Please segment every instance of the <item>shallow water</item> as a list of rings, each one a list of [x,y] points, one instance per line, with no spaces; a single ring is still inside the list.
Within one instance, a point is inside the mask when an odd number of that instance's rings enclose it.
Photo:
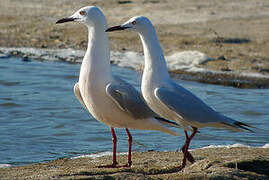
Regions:
[[[72,157],[92,153],[111,151],[112,147],[110,129],[106,126],[93,119],[80,105],[73,93],[73,86],[78,79],[80,65],[57,62],[25,61],[19,58],[14,58],[0,57],[0,164],[6,164],[19,165],[37,162],[42,162],[62,157]],[[269,89],[242,89],[177,80],[177,82],[187,88],[206,102],[220,112],[233,118],[252,125],[269,131],[269,103],[268,99]],[[210,145],[225,145],[239,143],[252,146],[262,146],[269,142],[269,138],[268,134],[262,133],[250,133],[246,132],[240,133],[232,132],[210,128],[200,129],[201,133],[196,136],[191,145],[191,148],[198,148]],[[184,142],[183,130],[178,129],[174,129],[183,136],[175,137],[160,132],[150,131],[131,130],[134,142],[133,150],[138,151],[146,151],[150,150],[161,151],[176,151]],[[112,66],[113,72],[139,89],[141,75],[134,71],[116,66]],[[128,147],[127,140],[127,136],[124,130],[117,129],[116,132],[118,136],[118,152],[126,152]]]

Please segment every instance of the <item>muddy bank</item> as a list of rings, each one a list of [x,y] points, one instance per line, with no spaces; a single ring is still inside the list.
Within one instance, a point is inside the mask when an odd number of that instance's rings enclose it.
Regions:
[[[232,72],[227,70],[223,71],[218,70],[216,71],[204,69],[206,67],[201,67],[205,63],[200,63],[202,64],[194,66],[195,69],[200,68],[200,71],[193,71],[181,69],[175,70],[170,70],[170,74],[175,78],[183,79],[184,80],[197,81],[203,83],[218,84],[228,86],[232,86],[238,88],[269,88],[269,76],[264,75],[260,74],[241,73],[237,72]],[[85,51],[81,50],[67,49],[48,49],[40,48],[42,49],[32,48],[0,48],[0,57],[4,58],[12,56],[21,58],[23,62],[24,61],[38,60],[41,61],[62,61],[70,63],[81,63],[84,55]],[[144,61],[142,56],[135,57],[136,61],[134,62],[130,61],[127,57],[118,58],[119,54],[124,55],[119,52],[112,52],[111,57],[111,64],[114,64],[134,69],[142,73],[143,65],[139,64]],[[211,63],[218,60],[213,59],[209,62]],[[118,59],[115,61],[112,59]],[[128,59],[128,61],[125,60]]]
[[[245,76],[241,74],[233,73],[228,73],[222,72],[224,73],[204,72],[188,72],[180,70],[171,73],[172,77],[181,79],[186,80],[195,81],[203,83],[215,84],[219,85],[230,86],[238,88],[269,88],[269,78],[265,77],[249,76]]]
[[[0,168],[0,178],[3,179],[243,179],[269,179],[269,152],[268,148],[258,148],[238,147],[226,148],[217,148],[197,149],[190,152],[194,155],[196,162],[192,164],[188,164],[184,170],[179,172],[177,168],[181,160],[182,156],[182,152],[133,152],[133,166],[130,168],[118,168],[114,169],[100,168],[96,168],[97,165],[102,165],[111,163],[111,156],[105,156],[97,158],[86,158],[88,157],[74,159],[66,158],[48,162],[17,167]],[[120,155],[118,160],[120,164],[126,163],[127,155]]]

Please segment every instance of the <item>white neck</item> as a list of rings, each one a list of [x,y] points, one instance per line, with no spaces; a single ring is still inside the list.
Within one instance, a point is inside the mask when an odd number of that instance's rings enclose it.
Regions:
[[[85,55],[82,62],[80,73],[79,81],[83,80],[91,82],[93,84],[96,82],[104,84],[111,80],[110,58],[110,51],[108,37],[106,32],[105,31],[104,25],[100,24],[96,24],[96,25],[92,27],[88,27],[88,47]]]
[[[143,74],[143,80],[156,79],[154,80],[160,79],[164,79],[169,78],[169,76],[167,68],[165,59],[160,45],[157,37],[156,32],[153,26],[149,27],[151,28],[147,28],[147,30],[142,33],[139,34],[142,41],[144,51],[145,61],[145,66]]]

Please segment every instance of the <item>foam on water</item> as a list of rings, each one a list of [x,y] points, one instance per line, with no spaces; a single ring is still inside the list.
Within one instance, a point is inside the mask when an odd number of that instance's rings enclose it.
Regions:
[[[201,149],[214,148],[231,148],[240,147],[255,148],[269,148],[269,143],[268,143],[264,145],[259,147],[255,147],[242,144],[238,143],[234,144],[228,145],[211,145],[200,148],[197,149]]]
[[[167,56],[166,58],[169,71],[182,70],[195,71],[199,70],[202,71],[205,69],[199,68],[197,66],[213,59],[209,57],[205,54],[198,51],[184,51],[182,52],[178,52],[170,56]],[[113,63],[118,65],[122,67],[125,67],[134,69],[138,70],[143,69],[144,63],[144,58],[145,57],[140,54],[135,52],[128,51],[123,53],[117,52],[112,52],[111,55],[111,59]]]
[[[168,70],[171,72],[172,71],[182,70],[190,72],[209,72],[217,74],[231,74],[238,75],[246,77],[269,78],[269,76],[258,73],[238,73],[232,72],[214,71],[199,67],[199,65],[203,64],[214,59],[201,52],[197,51],[181,51],[183,52],[178,52],[166,57]],[[85,51],[81,50],[75,50],[70,48],[68,49],[49,49],[27,48],[0,48],[0,56],[7,55],[19,55],[26,56],[33,59],[53,61],[63,61],[75,63],[81,63],[85,53]],[[111,51],[111,63],[119,66],[133,69],[138,70],[142,70],[144,66],[144,56],[138,53],[129,51],[123,52],[115,52]]]
[[[87,158],[95,159],[100,157],[107,156],[111,156],[114,154],[111,152],[102,152],[94,154],[82,155],[70,158],[72,159]],[[123,153],[117,153],[117,155],[126,155],[129,153],[125,152],[121,152]]]
[[[245,147],[250,148],[251,146],[241,144],[237,143],[236,144],[226,145],[211,145],[200,148],[200,149],[215,148],[230,148],[241,147]]]
[[[196,71],[200,69],[202,70],[202,68],[198,68],[198,65],[206,63],[208,61],[214,60],[205,54],[198,51],[184,51],[182,52],[178,52],[170,56],[168,56],[166,57],[168,68],[171,71],[182,69],[190,71]]]
[[[84,56],[85,52],[86,51],[80,50],[75,50],[70,48],[66,49],[51,49],[31,48],[0,48],[0,54],[1,52],[4,53],[6,55],[19,55],[26,56],[33,59],[44,60],[53,61],[57,61],[62,60],[60,61],[75,62],[81,62]]]
[[[7,164],[0,164],[0,168],[4,168],[11,167],[13,165]]]
[[[269,143],[268,143],[263,146],[261,147],[264,148],[269,148]]]
[[[111,52],[111,59],[112,63],[117,65],[121,67],[125,67],[130,68],[137,70],[143,69],[144,65],[144,57],[142,55],[135,52],[128,51],[126,52]]]
[[[226,145],[211,145],[200,148],[192,149],[189,150],[191,151],[195,151],[196,149],[200,149],[217,148],[235,148],[239,147],[252,148],[269,148],[269,143],[266,144],[262,146],[258,147],[250,146],[238,143],[234,144]],[[108,151],[109,152],[104,152],[92,154],[82,155],[74,157],[70,158],[72,159],[87,158],[89,158],[94,159],[106,156],[112,156],[113,153]],[[117,153],[117,155],[126,155],[129,153],[125,152],[120,152],[122,153]],[[168,152],[167,150],[166,152]]]

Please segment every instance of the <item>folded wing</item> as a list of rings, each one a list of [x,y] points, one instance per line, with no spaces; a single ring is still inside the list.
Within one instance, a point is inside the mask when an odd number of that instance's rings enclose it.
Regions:
[[[190,126],[201,127],[209,126],[225,128],[231,129],[237,131],[243,130],[241,129],[250,130],[245,127],[250,127],[249,125],[236,121],[217,112],[207,105],[205,103],[190,92],[180,86],[176,87],[175,86],[171,89],[163,88],[156,88],[154,91],[156,98],[170,109],[175,112],[181,117],[183,118],[185,122],[189,123]]]

